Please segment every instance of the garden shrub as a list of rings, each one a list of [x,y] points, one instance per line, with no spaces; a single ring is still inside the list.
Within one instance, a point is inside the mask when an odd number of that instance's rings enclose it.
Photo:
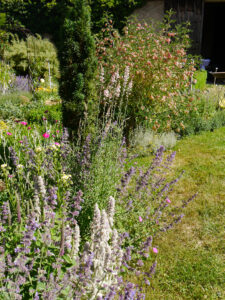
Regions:
[[[188,98],[190,102],[189,106],[188,113],[183,115],[182,124],[183,124],[182,128],[179,132],[180,135],[194,134],[203,131],[211,131],[217,128],[224,126],[224,118],[225,112],[220,106],[220,102],[222,98],[223,100],[224,94],[224,88],[221,86],[213,86],[203,91],[195,90],[183,96],[183,101]]]
[[[24,40],[20,40],[16,35],[12,40],[5,52],[4,56],[5,60],[9,62],[15,71],[17,75],[31,75],[33,80],[38,81],[38,79],[47,77],[50,64],[50,70],[53,77],[59,77],[59,70],[58,72],[59,65],[56,50],[53,44],[47,39],[42,39],[39,35],[35,36],[30,35]]]
[[[148,154],[152,152],[155,152],[160,146],[164,146],[165,149],[169,149],[173,148],[176,144],[177,140],[177,135],[173,132],[167,132],[159,134],[157,134],[153,131],[145,128],[140,127],[135,129],[131,137],[131,141],[130,144],[134,151],[139,153],[140,156],[141,152],[143,154]]]
[[[179,104],[180,98],[180,94],[190,88],[191,78],[195,70],[194,64],[194,60],[188,56],[186,51],[190,45],[187,26],[177,25],[172,29],[173,22],[169,13],[166,17],[164,22],[154,26],[146,23],[142,24],[135,22],[129,22],[128,26],[124,28],[124,35],[119,35],[119,32],[113,31],[112,24],[102,30],[102,36],[99,40],[98,45],[98,49],[99,70],[103,66],[105,70],[105,74],[109,74],[108,81],[112,73],[114,73],[123,65],[123,71],[128,67],[133,84],[132,91],[129,97],[126,114],[128,131],[138,125],[144,125],[156,131],[171,131],[175,119],[183,117],[182,116],[188,108],[184,103]],[[176,129],[182,129],[182,125],[177,122]],[[107,84],[107,77],[105,81]]]
[[[32,123],[41,124],[47,119],[49,123],[54,124],[62,119],[61,105],[58,101],[51,105],[46,105],[42,98],[37,101],[31,101],[32,95],[27,92],[20,93],[16,93],[8,94],[0,97],[0,117],[5,120],[11,120],[16,121],[21,120],[25,120]],[[48,93],[48,98],[52,95]],[[53,96],[56,96],[56,94],[52,93]]]
[[[62,44],[59,52],[61,76],[60,81],[59,92],[62,99],[63,121],[64,126],[70,128],[76,133],[80,125],[80,121],[86,119],[90,124],[93,120],[93,116],[96,112],[95,81],[95,76],[97,63],[95,51],[95,44],[94,39],[91,33],[91,29],[90,10],[85,0],[73,0],[71,4],[70,12],[65,20],[62,32]]]

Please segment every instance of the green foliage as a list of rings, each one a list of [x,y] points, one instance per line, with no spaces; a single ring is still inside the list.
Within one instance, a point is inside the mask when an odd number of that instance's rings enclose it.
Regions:
[[[95,114],[96,112],[95,86],[96,60],[94,39],[91,33],[90,24],[90,11],[85,0],[74,0],[69,14],[65,21],[62,31],[63,40],[59,54],[61,75],[59,92],[63,102],[63,122],[65,126],[76,132],[77,131],[81,120],[85,118],[89,122],[93,121],[91,114]]]
[[[11,67],[5,63],[3,62],[5,61],[0,61],[0,94],[2,93],[4,94],[7,90],[9,87],[10,83],[12,80],[13,75],[13,71]]]
[[[193,93],[183,97],[180,101],[186,102],[184,101],[189,101],[189,105],[188,112],[183,114],[183,118],[178,121],[182,123],[182,127],[178,134],[183,135],[187,135],[197,133],[203,131],[212,131],[225,125],[225,111],[219,107],[220,101],[223,97],[223,88],[218,87],[214,87],[209,89],[202,92],[203,91],[194,90]]]
[[[146,24],[148,23],[141,24],[134,21],[130,22],[124,29],[124,36],[118,34],[120,33],[113,31],[112,24],[102,29],[102,36],[99,40],[98,47],[98,56],[100,69],[103,65],[108,78],[104,78],[106,86],[110,80],[111,74],[121,68],[129,71],[133,83],[133,87],[128,100],[127,111],[127,130],[128,134],[135,126],[143,125],[159,132],[175,130],[174,122],[175,120],[179,130],[182,125],[176,121],[182,119],[184,111],[188,109],[185,102],[180,102],[180,95],[186,91],[190,86],[191,78],[195,70],[193,58],[187,55],[187,50],[190,45],[190,40],[188,34],[189,30],[186,25],[179,25],[173,26],[172,14],[169,13],[163,22],[156,25]]]
[[[0,12],[5,12],[7,20],[8,30],[19,35],[20,38],[24,38],[28,33],[37,33],[42,35],[49,34],[54,41],[56,45],[60,45],[59,36],[60,28],[62,25],[72,0],[40,0],[42,1],[34,0],[1,0]]]
[[[44,104],[42,100],[34,102],[31,101],[31,93],[15,93],[13,94],[7,94],[0,97],[0,118],[4,120],[25,120],[32,123],[37,123],[42,124],[45,119],[51,124],[54,124],[62,118],[61,113],[61,104],[48,105]]]
[[[31,74],[34,80],[38,80],[38,78],[43,78],[47,76],[48,72],[48,63],[49,61],[51,72],[53,77],[58,77],[58,63],[56,50],[53,44],[47,39],[42,39],[38,34],[36,37],[32,36],[28,36],[26,40],[19,40],[17,36],[12,40],[8,48],[5,52],[4,56],[5,60],[9,61],[12,67],[13,67],[17,74]]]
[[[39,105],[35,104],[30,104],[30,106],[29,104],[25,113],[24,111],[24,117],[28,122],[35,123],[43,123],[43,119],[44,121],[46,119],[48,122],[53,124],[60,120],[61,120],[61,106],[60,104],[51,106],[40,104]]]
[[[196,81],[195,85],[193,86],[197,89],[203,90],[206,86],[207,75],[207,71],[205,70],[199,70],[194,73],[194,78]]]
[[[92,11],[92,17],[93,27],[94,31],[98,31],[102,28],[110,17],[113,21],[115,28],[117,28],[121,29],[125,25],[126,17],[128,17],[132,12],[135,8],[141,5],[146,1],[144,0],[109,0],[111,1],[105,0],[89,0]]]
[[[132,152],[137,152],[144,155],[154,152],[161,146],[164,146],[165,150],[173,148],[176,144],[177,140],[177,135],[173,132],[167,132],[159,134],[157,134],[153,131],[149,129],[139,127],[134,130],[130,143],[132,147]]]

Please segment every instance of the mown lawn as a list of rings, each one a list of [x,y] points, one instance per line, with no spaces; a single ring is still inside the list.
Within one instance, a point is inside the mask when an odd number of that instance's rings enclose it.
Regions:
[[[185,216],[180,224],[165,234],[155,238],[154,244],[159,248],[157,272],[151,282],[151,286],[146,290],[146,299],[225,299],[224,289],[225,285],[225,270],[224,266],[225,242],[225,233],[224,229],[225,211],[224,207],[225,199],[225,127],[211,132],[206,132],[196,136],[188,137],[179,141],[175,148],[177,152],[175,163],[173,168],[175,173],[185,169],[185,173],[176,188],[170,200],[177,203],[187,198],[192,194],[198,192],[197,198],[189,204],[185,211]],[[139,160],[140,164],[146,163],[146,158]]]

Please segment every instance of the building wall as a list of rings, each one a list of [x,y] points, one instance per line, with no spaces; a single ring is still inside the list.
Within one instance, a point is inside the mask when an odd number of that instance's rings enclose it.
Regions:
[[[133,15],[136,16],[139,21],[143,21],[144,20],[147,22],[158,21],[162,21],[164,13],[164,1],[153,0],[149,0],[143,7],[139,8],[134,11]]]

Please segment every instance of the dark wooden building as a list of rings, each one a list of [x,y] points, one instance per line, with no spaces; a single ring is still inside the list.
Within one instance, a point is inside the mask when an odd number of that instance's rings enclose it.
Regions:
[[[211,59],[210,67],[213,71],[215,67],[218,67],[218,71],[225,71],[225,21],[225,0],[165,0],[161,1],[155,0],[149,0],[142,9],[146,17],[149,10],[149,14],[148,16],[159,19],[163,16],[164,12],[172,8],[176,12],[175,16],[178,23],[188,21],[191,23],[191,31],[190,35],[193,42],[192,49],[192,53],[201,54],[203,58],[207,58]]]

